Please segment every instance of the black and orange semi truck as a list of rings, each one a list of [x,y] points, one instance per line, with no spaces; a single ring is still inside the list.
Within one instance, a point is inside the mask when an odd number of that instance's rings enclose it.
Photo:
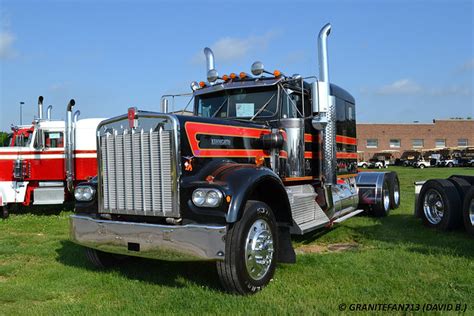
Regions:
[[[327,56],[327,38],[332,27],[328,24],[320,30],[318,41],[320,75],[318,79],[267,71],[261,62],[253,63],[250,74],[244,72],[219,76],[215,68],[214,55],[208,47],[204,50],[207,60],[207,82],[192,82],[194,115],[188,116],[157,112],[144,112],[131,107],[126,114],[103,121],[97,128],[98,177],[76,187],[76,210],[71,220],[71,240],[85,247],[87,256],[93,264],[101,267],[116,264],[120,255],[136,256],[169,260],[208,260],[216,262],[219,276],[225,289],[233,293],[246,294],[259,291],[272,279],[277,263],[294,263],[296,258],[290,237],[329,227],[364,211],[375,216],[385,216],[401,202],[398,176],[392,172],[357,172],[356,112],[354,99],[347,91],[329,82]]]

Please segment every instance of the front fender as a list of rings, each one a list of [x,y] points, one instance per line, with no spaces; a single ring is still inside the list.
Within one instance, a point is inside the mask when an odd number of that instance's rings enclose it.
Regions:
[[[271,169],[264,167],[258,167],[254,165],[238,165],[229,169],[223,174],[223,178],[227,184],[232,198],[226,218],[227,222],[232,223],[237,221],[241,218],[244,211],[246,202],[251,199],[259,200],[268,204],[272,209],[279,221],[291,222],[291,216],[282,215],[289,212],[290,206],[287,193],[281,180]]]
[[[259,200],[268,204],[272,209],[278,221],[291,223],[290,206],[285,188],[280,178],[271,169],[250,164],[237,163],[223,160],[223,161],[210,163],[197,174],[184,178],[181,184],[181,188],[183,191],[181,203],[185,216],[189,219],[197,221],[207,220],[212,221],[210,217],[206,219],[207,215],[216,218],[220,217],[228,223],[232,223],[238,221],[241,217],[245,208],[246,202],[251,199]],[[193,190],[200,187],[215,187],[220,189],[226,197],[230,197],[230,202],[226,202],[220,207],[215,209],[201,208],[195,207],[190,200],[191,196]]]

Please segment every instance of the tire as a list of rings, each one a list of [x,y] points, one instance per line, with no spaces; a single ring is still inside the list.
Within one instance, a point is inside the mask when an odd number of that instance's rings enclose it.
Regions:
[[[95,267],[103,269],[110,268],[118,265],[122,263],[127,256],[123,256],[104,252],[94,249],[90,248],[85,248],[85,255],[89,262],[93,264]]]
[[[449,162],[447,165],[447,167],[452,168],[454,166],[452,162]]]
[[[390,209],[397,209],[400,205],[400,184],[399,179],[397,173],[393,172],[391,172],[387,174],[387,175],[389,183],[390,193]]]
[[[382,187],[382,196],[380,200],[372,207],[372,212],[373,216],[378,217],[384,217],[388,215],[390,211],[390,187],[389,180],[387,176],[385,176],[384,179]]]
[[[217,261],[217,269],[220,280],[225,290],[231,293],[244,295],[258,292],[266,286],[272,278],[275,272],[278,247],[277,224],[274,216],[269,206],[263,202],[257,201],[247,201],[243,216],[239,221],[230,225],[226,237],[226,244],[225,248],[226,252],[224,261]],[[263,264],[255,262],[256,253],[262,246],[264,250],[257,255],[266,256]]]
[[[465,197],[471,188],[471,184],[469,182],[462,178],[460,177],[452,176],[447,179],[452,183],[453,183],[457,190],[460,198],[461,203],[461,205],[464,200]]]
[[[362,167],[363,169],[367,169],[368,167],[368,165],[367,164],[363,164]]]
[[[4,205],[6,206],[0,207],[1,214],[0,214],[2,219],[7,219],[9,216],[9,210],[7,206],[8,205]]]
[[[448,180],[442,179],[435,179],[433,180],[428,180],[423,186],[420,192],[417,206],[424,224],[429,227],[439,229],[445,231],[455,228],[461,221],[461,201],[455,185]]]
[[[419,167],[420,169],[424,169],[426,167],[422,164],[420,164]]]
[[[378,165],[377,166],[378,169],[382,169],[382,165],[380,164]]]
[[[464,200],[463,207],[463,215],[464,225],[467,232],[472,236],[474,236],[474,187],[472,187],[466,195]]]

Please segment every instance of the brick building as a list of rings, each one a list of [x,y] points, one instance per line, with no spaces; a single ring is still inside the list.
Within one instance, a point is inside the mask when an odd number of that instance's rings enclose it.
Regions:
[[[474,120],[433,120],[433,123],[393,123],[388,124],[370,123],[363,123],[357,124],[358,145],[359,157],[364,160],[370,159],[374,153],[385,152],[393,152],[395,158],[399,158],[402,153],[407,150],[427,150],[436,148],[457,147],[474,146]]]

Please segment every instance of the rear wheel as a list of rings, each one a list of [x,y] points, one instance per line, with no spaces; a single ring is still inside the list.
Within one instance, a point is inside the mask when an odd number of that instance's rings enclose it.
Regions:
[[[1,214],[1,218],[3,219],[7,219],[9,216],[9,211],[7,205],[4,205],[6,206],[0,207]]]
[[[96,267],[104,269],[104,268],[108,268],[116,266],[120,264],[126,257],[127,256],[123,256],[110,253],[103,252],[95,249],[90,248],[86,248],[85,251],[86,258]]]
[[[389,180],[390,190],[390,208],[392,209],[396,209],[399,207],[400,203],[400,186],[399,179],[397,173],[393,172],[390,172],[387,176]]]
[[[222,284],[227,291],[238,294],[251,294],[259,291],[269,283],[275,272],[278,246],[277,225],[273,213],[267,204],[257,201],[248,201],[242,218],[231,226],[226,235],[226,252],[224,261],[217,261],[217,267],[218,273]]]
[[[469,191],[466,195],[464,200],[463,207],[463,213],[464,225],[466,229],[467,232],[473,236],[474,236],[474,187],[469,190]]]
[[[381,197],[377,203],[373,206],[372,211],[373,215],[376,217],[384,217],[388,215],[390,211],[390,187],[389,180],[387,176],[385,176],[384,179],[381,191]]]
[[[426,182],[421,189],[418,201],[418,208],[421,212],[421,216],[425,225],[429,227],[436,228],[442,230],[448,230],[457,226],[461,218],[460,214],[461,204],[460,198],[455,186],[450,181],[442,179],[434,179]]]

